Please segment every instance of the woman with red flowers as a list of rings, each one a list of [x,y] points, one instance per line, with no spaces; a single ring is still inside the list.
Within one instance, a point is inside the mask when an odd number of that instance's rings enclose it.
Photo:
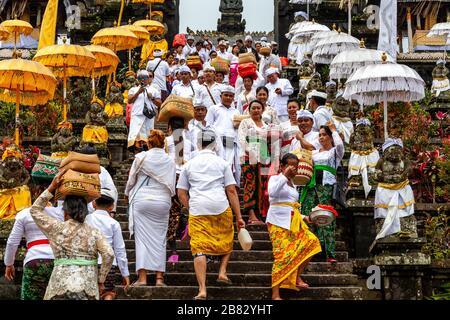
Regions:
[[[319,141],[322,148],[313,151],[312,156],[314,164],[314,174],[308,185],[303,188],[300,200],[302,207],[302,214],[309,216],[313,208],[319,204],[326,205],[331,205],[331,201],[333,196],[333,186],[337,183],[336,176],[336,172],[344,155],[344,144],[333,122],[329,121],[327,125],[320,128],[319,135]],[[335,252],[335,231],[336,223],[334,219],[332,223],[326,226],[316,228],[315,232],[320,240],[323,251],[325,251],[328,263],[337,263]]]

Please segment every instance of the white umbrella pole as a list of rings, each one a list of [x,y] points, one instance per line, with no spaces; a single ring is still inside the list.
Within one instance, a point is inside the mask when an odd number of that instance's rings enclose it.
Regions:
[[[384,95],[384,99],[383,97],[384,103],[384,133],[385,141],[388,137],[387,121],[388,119],[388,111],[387,94],[385,90]]]
[[[352,17],[351,13],[352,7],[352,0],[348,0],[348,34],[351,35],[352,23],[352,19],[351,21]]]
[[[309,17],[309,8],[310,4],[309,6],[309,0],[307,0],[307,12],[308,20],[310,20]]]

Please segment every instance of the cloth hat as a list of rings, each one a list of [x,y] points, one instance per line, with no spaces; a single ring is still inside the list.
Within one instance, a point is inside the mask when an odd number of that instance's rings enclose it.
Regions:
[[[446,61],[442,59],[438,59],[440,60],[437,60],[436,64],[439,65],[437,64],[443,63],[445,66],[446,62]]]
[[[209,45],[210,43],[208,41],[204,41],[203,44],[205,46]]]
[[[185,72],[190,73],[191,71],[191,70],[188,66],[184,65],[180,67],[179,70],[180,73]]]
[[[194,108],[202,107],[206,107],[202,98],[200,97],[195,97],[193,103]]]
[[[297,119],[304,118],[309,118],[313,120],[314,122],[314,118],[313,115],[310,111],[302,109],[302,110],[297,111]]]
[[[142,76],[147,77],[149,76],[149,72],[146,70],[141,70],[143,69],[139,70],[138,69],[137,76],[137,77],[141,77]]]
[[[320,98],[327,99],[327,94],[325,92],[321,92],[316,90],[312,90],[311,92],[307,94],[307,98],[308,100],[314,97],[318,97]]]
[[[207,71],[211,71],[216,72],[215,68],[209,64],[205,64],[203,70],[205,72]]]
[[[223,85],[221,89],[221,93],[231,93],[235,94],[235,88],[230,85]]]
[[[266,70],[265,75],[267,77],[271,75],[276,73],[279,74],[279,72],[278,68],[270,67],[270,68]]]
[[[216,141],[216,135],[214,131],[210,129],[205,129],[207,130],[201,130],[201,131],[198,135],[198,141],[196,142],[201,143],[205,142],[210,143],[215,143]]]
[[[271,42],[272,47],[274,45],[278,45],[278,43],[274,41]]]
[[[391,138],[387,138],[382,147],[383,152],[388,148],[394,145],[397,145],[403,148],[403,144],[402,140],[398,138],[399,139]]]
[[[360,118],[356,120],[356,126],[363,125],[370,126],[371,124],[371,122],[366,118]]]
[[[263,37],[259,40],[262,42],[267,42],[268,41],[267,37]]]
[[[326,87],[333,86],[333,85],[336,86],[336,82],[332,81],[328,81],[326,84]]]
[[[297,11],[299,12],[295,12],[294,16],[296,17],[301,16],[305,18],[307,20],[309,20],[308,14],[306,12],[302,11]]]
[[[164,53],[163,51],[159,49],[155,49],[153,52],[153,55],[155,58],[162,57]]]
[[[187,37],[187,40],[195,40],[194,36],[190,35]]]
[[[249,35],[248,34],[245,38],[245,41],[253,41],[253,38]]]
[[[204,75],[204,71],[202,70],[201,69],[198,73],[198,77],[203,77]]]
[[[115,199],[115,195],[113,191],[111,189],[107,188],[102,188],[101,191],[101,198],[105,198],[109,200],[113,200]]]
[[[218,44],[220,46],[221,45],[226,46],[227,45],[225,40],[221,40]]]

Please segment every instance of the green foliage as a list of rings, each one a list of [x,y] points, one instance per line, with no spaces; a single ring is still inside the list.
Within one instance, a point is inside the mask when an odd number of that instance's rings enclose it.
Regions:
[[[450,257],[450,249],[449,245],[450,241],[450,232],[449,223],[450,217],[444,212],[439,212],[440,210],[438,208],[438,215],[434,216],[428,213],[425,222],[425,235],[427,242],[422,249],[423,252],[430,255],[433,259],[446,259]]]
[[[12,136],[14,132],[15,122],[15,105],[11,103],[8,103],[0,102],[0,135],[5,136]]]
[[[433,295],[430,297],[428,297],[425,299],[430,300],[450,300],[450,282],[441,286],[437,291],[433,290]]]

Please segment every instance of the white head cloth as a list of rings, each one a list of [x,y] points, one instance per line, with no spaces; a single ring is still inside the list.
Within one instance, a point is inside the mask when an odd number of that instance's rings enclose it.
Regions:
[[[185,72],[190,73],[191,71],[189,67],[185,65],[184,65],[179,68],[179,72]]]
[[[314,97],[318,97],[320,98],[327,99],[327,94],[325,92],[321,92],[316,90],[315,90],[311,91],[311,92],[307,94],[307,98],[308,100]]]
[[[383,152],[388,148],[394,145],[397,145],[403,148],[403,143],[401,139],[389,138],[387,138],[382,147]]]
[[[235,88],[230,85],[223,85],[221,89],[221,93],[231,93],[235,94]]]
[[[363,125],[370,126],[371,124],[371,122],[366,118],[360,118],[356,120],[356,126]]]
[[[301,16],[307,20],[309,19],[308,14],[302,11],[297,11],[299,12],[295,12],[294,16],[296,17]]]
[[[278,68],[270,67],[272,68],[267,69],[265,73],[266,78],[267,77],[271,75],[276,73],[279,74],[279,72]]]
[[[149,76],[149,72],[146,70],[138,70],[137,75],[137,77],[141,77],[142,76],[147,77]]]
[[[297,111],[297,119],[304,118],[309,118],[313,120],[314,122],[314,118],[313,115],[310,111],[302,109],[302,110]]]
[[[245,41],[253,41],[253,38],[249,35],[248,34],[245,38]]]

